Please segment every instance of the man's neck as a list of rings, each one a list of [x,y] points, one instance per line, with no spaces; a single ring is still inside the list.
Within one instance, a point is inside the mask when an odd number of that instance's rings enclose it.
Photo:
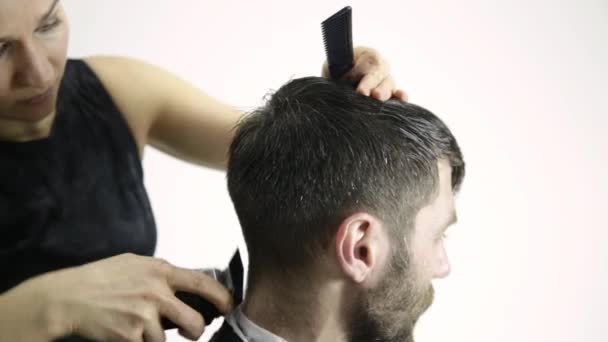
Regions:
[[[259,326],[290,342],[308,342],[312,341],[321,342],[336,342],[347,341],[347,321],[344,317],[350,317],[348,306],[343,297],[344,285],[337,281],[312,286],[313,282],[296,286],[288,286],[278,287],[276,282],[268,282],[260,281],[254,289],[250,291],[243,305],[243,312],[247,318]]]

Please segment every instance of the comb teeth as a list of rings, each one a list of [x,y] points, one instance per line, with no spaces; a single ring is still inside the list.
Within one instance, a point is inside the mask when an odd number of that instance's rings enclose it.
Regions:
[[[352,38],[352,10],[349,5],[322,22],[322,28],[324,44],[329,67],[330,74],[333,79],[339,79],[351,69],[352,69],[354,56]]]

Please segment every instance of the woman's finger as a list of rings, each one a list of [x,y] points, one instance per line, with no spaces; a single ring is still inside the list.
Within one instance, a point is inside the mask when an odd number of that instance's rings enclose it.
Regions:
[[[360,81],[357,87],[357,92],[367,96],[371,94],[372,90],[379,86],[387,77],[389,74],[386,69],[388,67],[380,65],[367,73],[363,75],[363,77]]]
[[[165,333],[160,323],[159,315],[157,311],[155,311],[154,314],[147,317],[144,323],[144,327],[143,340],[145,342],[165,342],[166,338]]]
[[[373,98],[381,101],[385,101],[391,98],[395,87],[395,80],[391,77],[387,77],[375,88],[373,89],[371,94]]]
[[[392,97],[399,100],[406,102],[409,100],[409,96],[408,95],[404,90],[398,89],[394,91]]]
[[[205,321],[201,314],[196,311],[186,304],[181,301],[175,296],[171,296],[169,297],[163,297],[158,303],[159,314],[163,317],[169,320],[179,327],[180,334],[185,337],[196,341],[202,334],[205,328]]]
[[[182,291],[198,295],[204,298],[216,307],[220,312],[225,314],[231,311],[233,307],[233,303],[231,293],[220,283],[211,277],[201,272],[197,271],[173,266],[167,280],[172,289],[176,291]]]

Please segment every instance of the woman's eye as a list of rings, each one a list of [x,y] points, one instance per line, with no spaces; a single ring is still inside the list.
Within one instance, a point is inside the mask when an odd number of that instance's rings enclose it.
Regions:
[[[44,33],[50,31],[58,26],[61,22],[59,19],[54,19],[54,20],[45,24],[37,29],[37,32]]]
[[[0,43],[0,58],[1,58],[5,55],[8,50],[9,46],[10,45],[6,43],[2,43],[1,45]]]

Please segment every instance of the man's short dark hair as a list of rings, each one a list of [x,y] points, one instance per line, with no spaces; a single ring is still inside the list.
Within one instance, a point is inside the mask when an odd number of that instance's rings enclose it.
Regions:
[[[286,271],[308,266],[321,249],[328,248],[340,223],[348,216],[358,211],[366,211],[400,229],[401,234],[411,227],[416,213],[433,198],[437,191],[438,179],[437,160],[444,157],[452,165],[452,184],[455,192],[464,178],[464,163],[458,144],[448,128],[438,117],[420,106],[396,100],[382,102],[356,93],[351,86],[318,77],[294,79],[283,86],[268,99],[266,104],[243,119],[238,126],[229,152],[228,187],[249,250],[251,286],[260,274],[279,275]]]

